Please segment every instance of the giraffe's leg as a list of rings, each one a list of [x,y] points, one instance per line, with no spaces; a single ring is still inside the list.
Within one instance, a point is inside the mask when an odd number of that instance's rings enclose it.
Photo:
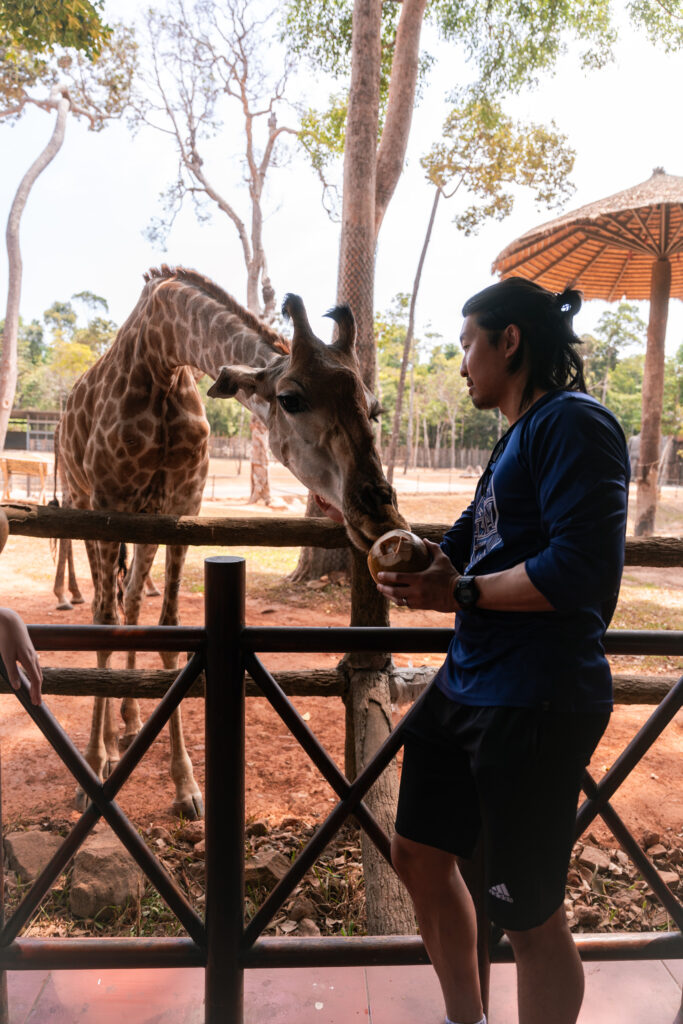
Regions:
[[[114,542],[98,542],[88,541],[86,545],[91,566],[95,591],[93,602],[93,624],[112,625],[119,624],[116,607],[115,578],[119,545]],[[104,778],[112,769],[111,728],[112,716],[108,709],[109,698],[96,697],[94,703],[90,736],[85,755],[85,759],[99,778]],[[86,809],[88,801],[84,792],[78,786],[74,803],[76,808],[82,812]],[[97,663],[99,668],[108,668],[111,651],[97,651]]]
[[[65,573],[68,556],[68,551],[71,547],[71,541],[67,539],[59,539],[58,544],[58,552],[57,565],[53,590],[58,602],[57,606],[57,610],[73,610],[73,605],[66,594],[65,587]]]
[[[180,706],[171,716],[169,720],[169,729],[171,749],[171,776],[176,788],[176,798],[173,805],[173,811],[177,816],[193,820],[203,818],[204,814],[203,798],[194,777],[192,764],[186,749],[183,732]]]
[[[68,546],[67,552],[68,572],[68,588],[71,594],[71,600],[72,604],[79,604],[84,603],[84,599],[80,591],[76,576],[74,563],[73,544],[71,540],[65,542]]]
[[[107,698],[103,727],[103,735],[104,745],[106,752],[106,759],[103,771],[103,778],[108,778],[120,760],[120,753],[118,731],[118,725],[113,698]]]
[[[131,566],[127,574],[124,597],[124,609],[125,621],[128,626],[138,624],[141,605],[143,585],[148,576],[158,545],[136,545]],[[126,751],[142,727],[138,701],[134,698],[124,697],[121,704],[121,713],[124,723],[124,733],[119,742],[119,751]],[[129,651],[127,655],[127,669],[135,669],[135,651]]]
[[[171,759],[170,770],[176,791],[176,797],[173,808],[175,814],[193,820],[203,817],[204,810],[201,792],[194,777],[192,764],[186,749],[183,735],[181,709],[177,708],[169,720],[170,748]],[[168,546],[166,553],[165,583],[162,610],[160,620],[160,625],[175,625],[179,624],[178,603],[179,589],[187,548],[178,546]],[[166,668],[177,668],[178,659],[177,654],[170,652],[163,652],[161,656]]]
[[[161,595],[160,591],[154,582],[149,572],[145,580],[145,587],[144,591],[146,597],[157,597]]]
[[[107,698],[95,696],[94,701],[89,739],[84,754],[84,758],[100,779],[104,778],[106,763],[106,750],[104,742],[104,721],[106,713]],[[86,810],[89,802],[85,793],[79,786],[74,797],[74,807],[82,813]]]

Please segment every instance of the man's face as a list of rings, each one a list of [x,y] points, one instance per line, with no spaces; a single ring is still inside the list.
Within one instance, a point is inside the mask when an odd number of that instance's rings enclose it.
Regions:
[[[491,342],[491,332],[479,326],[474,315],[465,318],[460,337],[463,353],[460,373],[467,381],[470,398],[477,409],[490,409],[500,407],[510,386],[510,378],[507,372],[506,346],[503,338],[499,337],[497,345]]]

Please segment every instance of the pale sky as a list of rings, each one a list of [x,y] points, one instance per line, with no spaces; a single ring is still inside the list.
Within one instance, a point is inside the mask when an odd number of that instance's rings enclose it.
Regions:
[[[192,267],[212,278],[242,302],[245,298],[245,273],[236,233],[225,217],[217,213],[208,225],[198,225],[189,202],[161,252],[145,240],[141,231],[159,211],[158,194],[174,176],[175,162],[172,146],[158,134],[146,130],[133,137],[121,122],[96,135],[71,119],[63,149],[34,186],[22,221],[21,240],[24,267],[21,312],[26,321],[39,317],[56,300],[65,300],[85,289],[108,299],[111,318],[121,324],[138,300],[144,270],[164,262]],[[617,62],[608,69],[585,76],[572,53],[563,59],[556,76],[508,107],[516,116],[547,122],[553,117],[578,153],[572,178],[578,190],[563,209],[571,210],[647,180],[655,166],[683,176],[683,146],[678,105],[681,96],[683,57],[665,55],[628,30],[617,50]],[[320,317],[335,301],[339,230],[321,209],[319,183],[299,157],[269,178],[265,240],[271,278],[280,302],[287,290],[301,294],[319,336],[329,341],[332,324]],[[381,231],[377,257],[375,308],[386,311],[397,291],[410,292],[433,197],[418,161],[438,137],[447,107],[443,100],[451,84],[460,81],[462,54],[437,43],[438,61],[414,118],[406,167]],[[521,194],[512,215],[501,223],[489,223],[476,238],[463,238],[453,226],[451,208],[442,202],[424,271],[417,309],[417,333],[430,328],[452,343],[458,339],[463,301],[493,280],[490,265],[497,254],[520,234],[558,215],[560,210],[537,212],[530,197]],[[4,225],[19,179],[49,139],[54,117],[33,109],[15,126],[0,124],[0,217]],[[671,301],[666,349],[671,355],[683,342],[683,302]],[[588,302],[574,322],[578,334],[592,330],[606,304]],[[0,317],[6,304],[7,260],[4,245],[0,250]],[[215,143],[227,159],[234,156],[236,139],[228,127]],[[120,0],[109,9],[131,20],[142,5]],[[647,321],[647,303],[642,303],[641,316]],[[212,176],[219,182],[219,164]]]

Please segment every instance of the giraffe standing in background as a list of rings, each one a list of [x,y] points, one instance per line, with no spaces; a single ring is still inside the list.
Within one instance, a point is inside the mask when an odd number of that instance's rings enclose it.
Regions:
[[[236,397],[267,425],[272,452],[305,486],[342,511],[350,540],[364,551],[387,530],[408,525],[396,510],[394,493],[383,474],[370,420],[380,412],[377,401],[362,384],[355,349],[355,325],[349,307],[337,307],[328,314],[338,323],[338,340],[328,346],[313,335],[300,298],[287,295],[283,309],[293,320],[292,344],[210,281],[193,271],[164,267],[148,272],[140,299],[109,350],[74,384],[59,427],[59,459],[70,502],[74,508],[182,515],[198,514],[208,470],[208,424],[195,379],[198,370],[216,381],[208,393],[213,397]],[[119,744],[112,699],[96,698],[86,758],[100,778],[108,773],[142,726],[136,700],[125,698],[120,709],[126,728]],[[117,624],[116,577],[119,543],[86,541],[94,585],[93,620],[96,624]],[[171,773],[176,789],[175,812],[191,819],[203,814],[202,800],[185,747],[179,708],[170,719]],[[158,545],[138,544],[126,580],[123,605],[126,624],[137,624],[143,587]],[[178,593],[187,548],[168,545],[160,624],[178,624]],[[176,668],[177,654],[162,653],[166,668]],[[98,651],[98,666],[107,666],[111,653]],[[82,807],[86,798],[79,792],[77,805]]]

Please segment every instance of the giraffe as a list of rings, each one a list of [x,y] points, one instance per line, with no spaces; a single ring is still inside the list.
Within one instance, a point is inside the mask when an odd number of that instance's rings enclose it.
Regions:
[[[72,542],[70,538],[59,538],[56,543],[56,560],[57,564],[53,589],[57,602],[56,609],[62,611],[73,610],[74,605],[84,603],[76,575]],[[59,468],[59,423],[55,429],[53,442],[55,455],[53,496],[47,505],[58,507],[57,490],[60,475]],[[145,581],[145,597],[160,597],[160,592],[149,574]],[[62,478],[62,507],[70,507],[70,501],[66,484]],[[53,542],[50,543],[54,553]],[[67,596],[67,588],[71,596]]]
[[[337,306],[327,314],[337,323],[337,339],[328,347],[312,333],[301,298],[288,294],[282,310],[292,318],[293,336],[290,343],[211,281],[192,270],[164,266],[148,271],[140,298],[108,351],[77,381],[68,397],[59,430],[59,458],[71,505],[81,509],[197,515],[208,470],[208,424],[196,384],[198,371],[212,376],[211,397],[235,397],[267,424],[272,452],[308,488],[341,511],[350,541],[365,551],[386,530],[408,526],[397,510],[394,491],[385,479],[374,440],[372,421],[380,413],[377,401],[362,383],[355,348],[355,324],[349,307]],[[85,758],[100,778],[108,774],[142,725],[136,700],[122,700],[123,735],[118,742],[112,699],[97,697]],[[119,543],[86,541],[94,587],[93,621],[98,624],[117,624],[116,576]],[[180,709],[170,719],[171,775],[176,787],[174,811],[192,820],[203,813],[202,799],[183,740]],[[143,586],[158,546],[140,543],[135,549],[122,600],[126,624],[137,624]],[[160,625],[178,623],[178,592],[187,547],[167,546]],[[176,668],[177,656],[167,653],[161,655],[167,668]],[[108,666],[110,652],[98,652],[98,666]],[[79,792],[76,805],[82,808],[86,798]]]

